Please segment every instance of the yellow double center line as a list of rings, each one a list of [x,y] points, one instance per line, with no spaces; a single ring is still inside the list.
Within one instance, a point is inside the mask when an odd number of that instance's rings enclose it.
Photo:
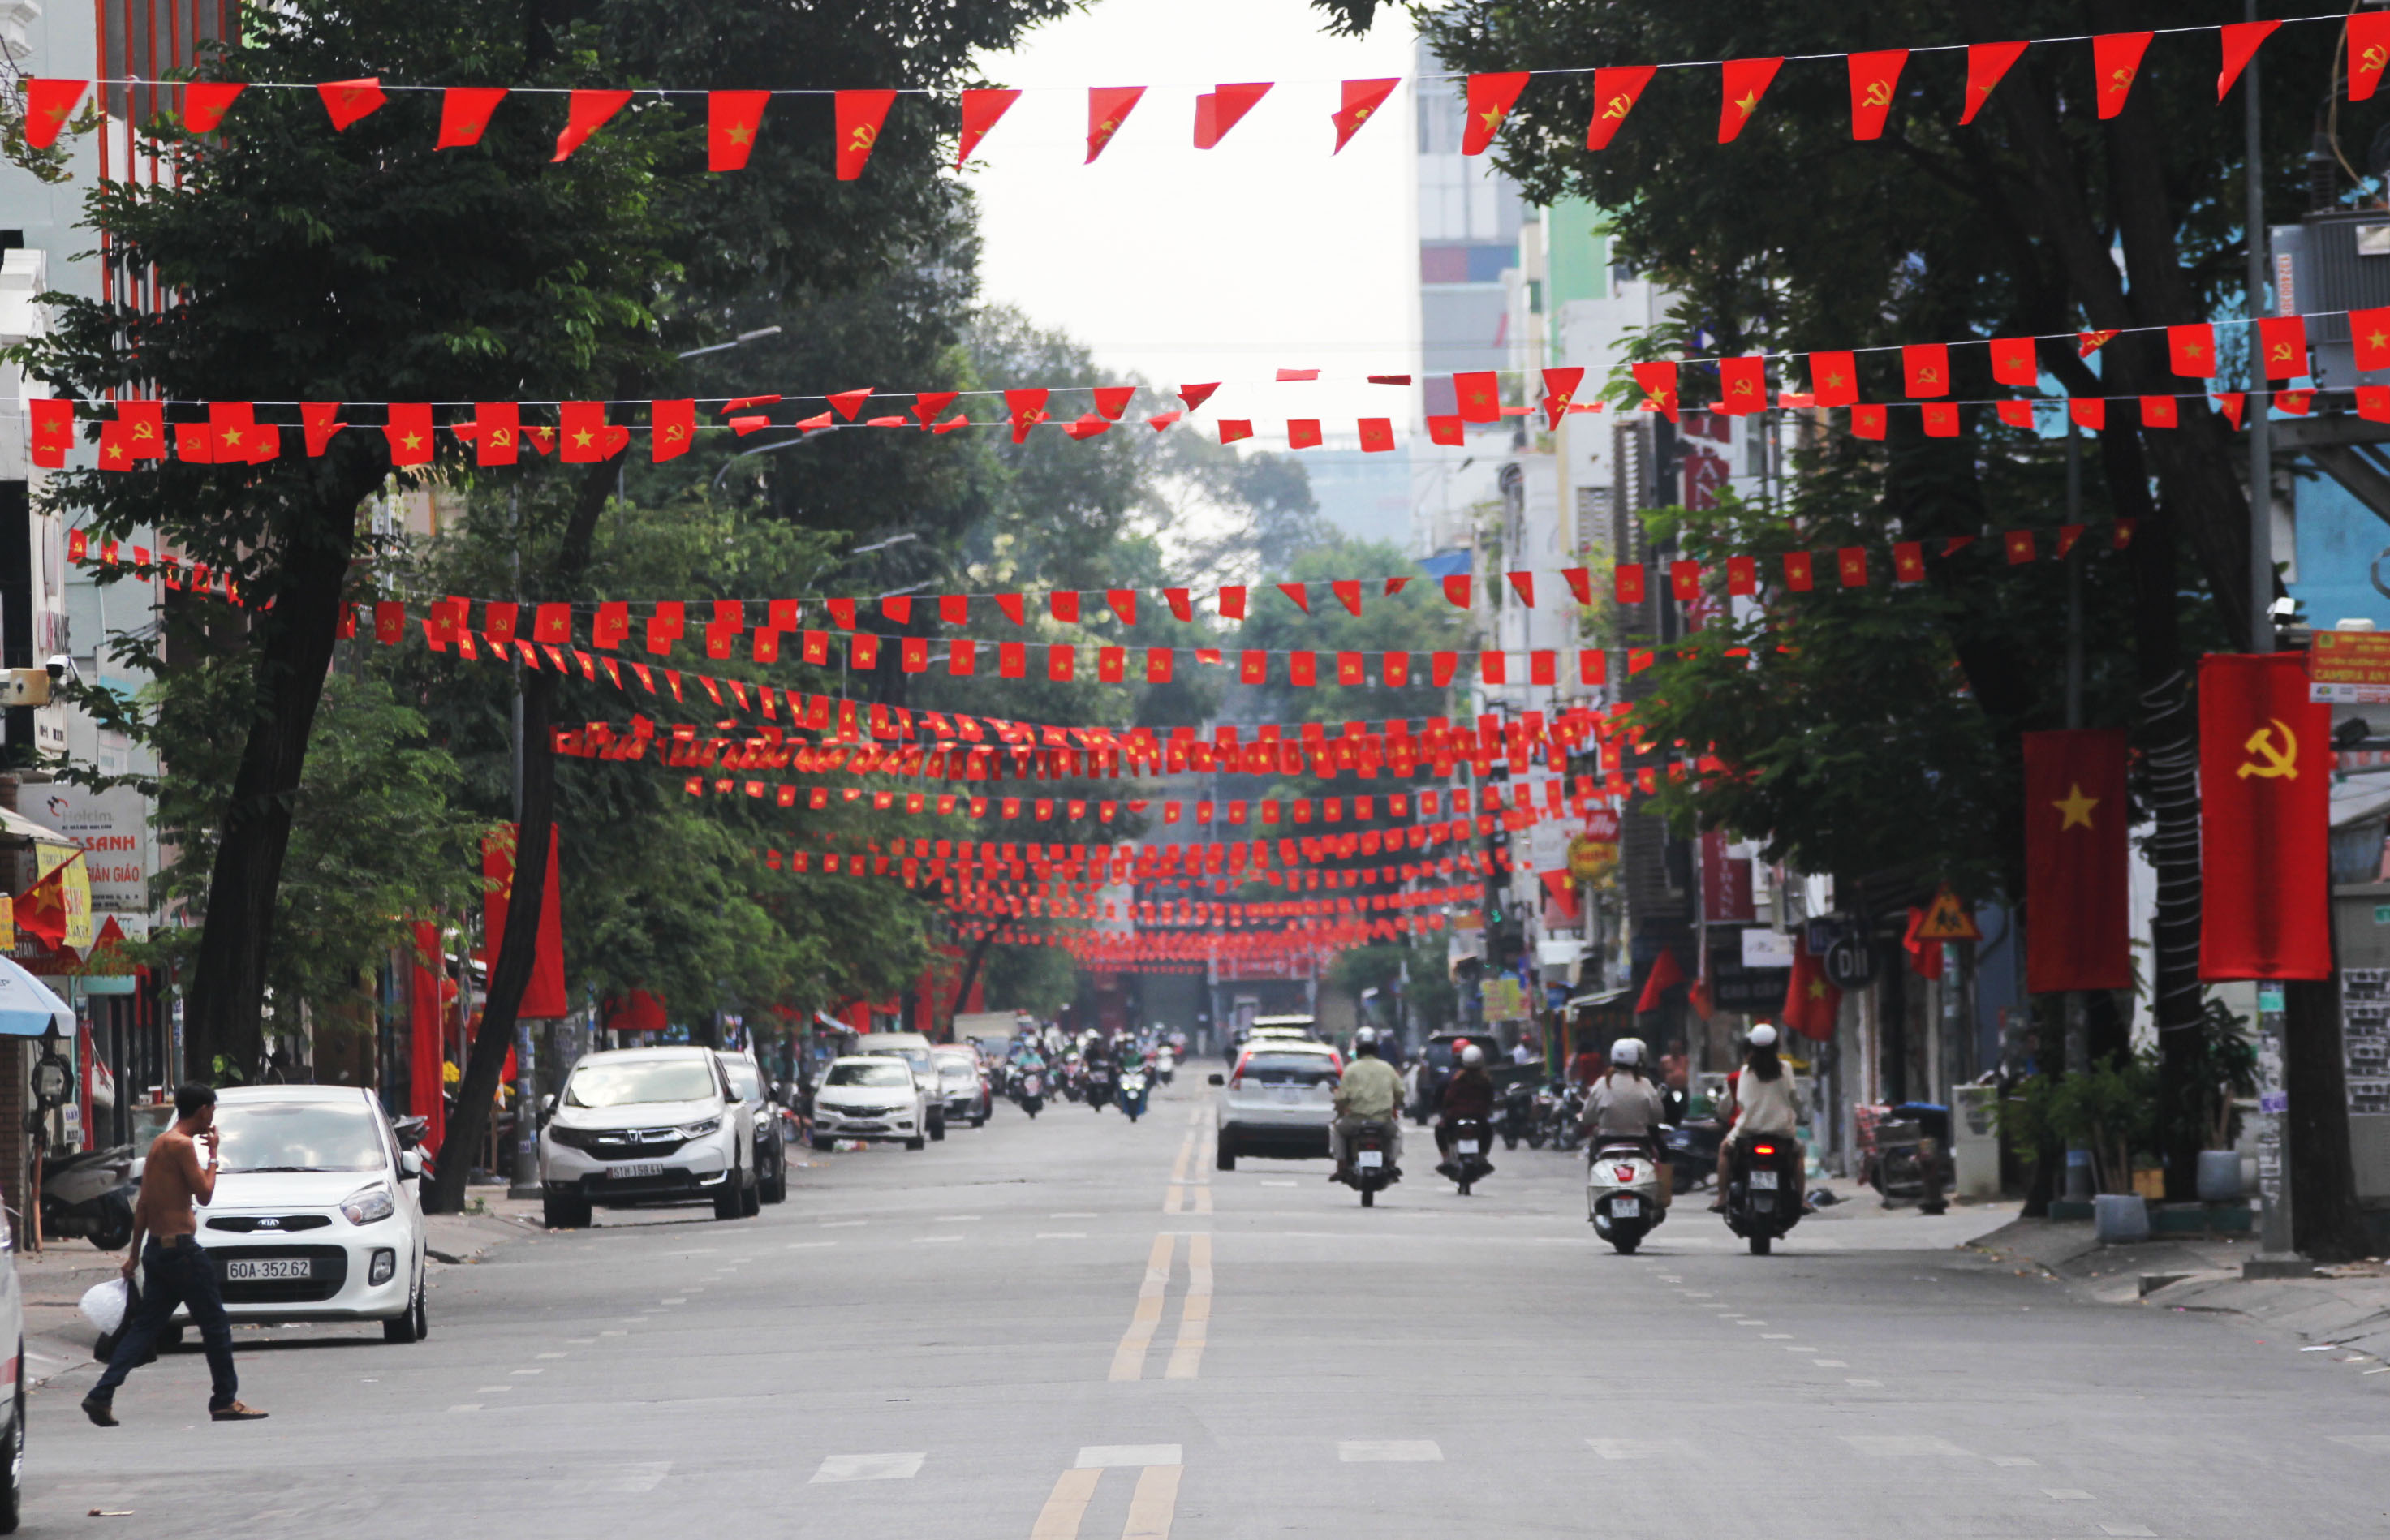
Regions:
[[[1179,1149],[1162,1211],[1166,1214],[1190,1213],[1208,1214],[1214,1212],[1209,1176],[1199,1174],[1209,1168],[1216,1145],[1216,1128],[1211,1125],[1205,1110],[1198,1108],[1190,1121],[1191,1125]]]
[[[1132,1320],[1117,1349],[1108,1379],[1114,1381],[1141,1380],[1147,1354],[1161,1320],[1176,1247],[1176,1234],[1164,1233],[1156,1237],[1149,1260]]]
[[[1122,1540],[1169,1540],[1183,1465],[1172,1464],[1142,1467],[1133,1494]],[[1033,1527],[1031,1540],[1077,1540],[1085,1513],[1098,1489],[1103,1472],[1101,1468],[1081,1468],[1062,1471]]]

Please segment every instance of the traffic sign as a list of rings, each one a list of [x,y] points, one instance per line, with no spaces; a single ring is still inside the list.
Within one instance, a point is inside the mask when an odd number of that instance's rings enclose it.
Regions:
[[[1971,914],[1952,891],[1946,886],[1938,891],[1917,931],[1918,939],[1923,941],[1981,941],[1981,933]]]

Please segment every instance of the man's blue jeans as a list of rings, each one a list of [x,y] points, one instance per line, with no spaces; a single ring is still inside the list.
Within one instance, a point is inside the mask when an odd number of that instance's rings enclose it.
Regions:
[[[200,1334],[212,1377],[211,1412],[235,1405],[238,1389],[230,1330],[215,1276],[205,1251],[193,1236],[185,1235],[169,1241],[152,1238],[143,1251],[142,1292],[132,1317],[122,1328],[109,1362],[90,1395],[108,1402],[134,1367],[145,1360],[158,1337],[170,1328],[176,1305],[185,1305]]]

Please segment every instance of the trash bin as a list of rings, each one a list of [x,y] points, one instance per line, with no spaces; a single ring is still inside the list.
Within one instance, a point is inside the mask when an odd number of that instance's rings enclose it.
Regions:
[[[2095,1239],[2103,1244],[2123,1244],[2145,1241],[2151,1233],[2146,1200],[2138,1195],[2100,1194],[2095,1197],[2093,1216]]]
[[[2222,1203],[2237,1201],[2243,1197],[2242,1158],[2236,1149],[2200,1151],[2197,1171],[2197,1196],[2204,1203]]]

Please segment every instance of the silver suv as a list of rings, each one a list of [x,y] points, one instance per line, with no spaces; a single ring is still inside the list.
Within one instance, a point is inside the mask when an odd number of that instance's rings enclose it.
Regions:
[[[561,1093],[547,1099],[550,1120],[538,1137],[546,1224],[552,1228],[579,1227],[590,1223],[593,1208],[712,1201],[716,1219],[754,1215],[759,1207],[753,1115],[729,1084],[716,1054],[706,1047],[673,1046],[596,1052],[578,1059]]]

